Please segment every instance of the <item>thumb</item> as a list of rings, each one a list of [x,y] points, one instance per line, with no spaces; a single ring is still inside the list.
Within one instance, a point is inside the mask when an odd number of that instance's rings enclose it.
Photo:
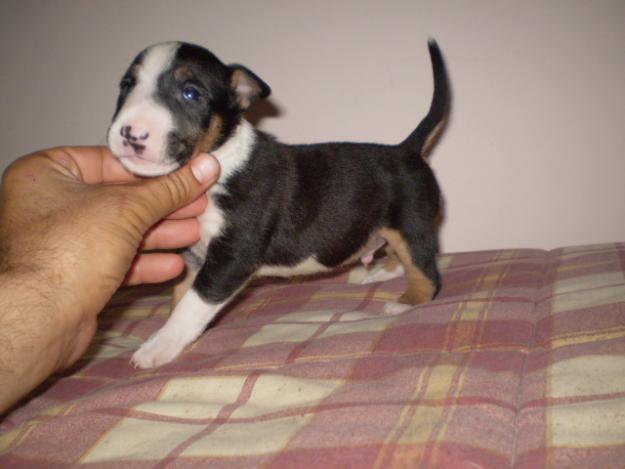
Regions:
[[[146,206],[149,210],[152,220],[148,220],[151,225],[172,212],[190,203],[201,195],[219,178],[219,164],[214,156],[207,154],[199,154],[183,167],[169,174],[146,180],[141,185]]]

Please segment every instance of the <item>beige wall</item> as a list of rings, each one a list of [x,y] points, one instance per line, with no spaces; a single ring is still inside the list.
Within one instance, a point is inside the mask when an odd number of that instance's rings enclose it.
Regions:
[[[431,159],[446,196],[447,217],[442,230],[442,247],[446,251],[508,247],[549,247],[625,239],[625,3],[621,0],[430,1],[332,0],[302,1],[134,1],[3,0],[0,20],[1,152],[0,169],[22,153],[56,144],[103,144],[121,73],[135,53],[149,43],[174,38],[202,43],[225,60],[247,64],[272,86],[279,115],[263,119],[260,126],[290,143],[339,139],[397,142],[411,131],[429,106],[431,78],[426,46],[428,36],[437,37],[447,59],[454,91],[451,123]]]

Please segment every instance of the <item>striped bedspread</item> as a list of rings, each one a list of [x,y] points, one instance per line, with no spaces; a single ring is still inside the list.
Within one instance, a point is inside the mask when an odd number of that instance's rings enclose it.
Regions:
[[[174,362],[154,370],[136,370],[128,363],[133,350],[165,321],[169,311],[169,292],[159,288],[123,290],[101,316],[99,333],[88,355],[69,372],[49,380],[25,403],[8,414],[0,424],[0,468],[90,466],[105,468],[197,467],[330,468],[522,468],[563,467],[599,469],[625,467],[625,243],[552,250],[506,250],[442,255],[439,260],[445,286],[436,300],[394,316],[383,315],[383,305],[402,293],[403,279],[361,286],[362,266],[336,275],[303,281],[263,280],[251,285],[206,333]]]

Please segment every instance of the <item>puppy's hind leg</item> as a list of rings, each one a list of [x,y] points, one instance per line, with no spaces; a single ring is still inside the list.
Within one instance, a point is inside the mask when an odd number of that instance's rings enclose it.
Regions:
[[[382,234],[389,243],[406,274],[407,286],[406,290],[400,297],[397,302],[392,302],[386,305],[385,310],[386,314],[398,314],[408,309],[412,306],[429,301],[435,296],[440,286],[440,278],[436,268],[433,250],[420,249],[409,237],[396,230],[384,229]]]
[[[387,246],[386,249],[387,257],[382,265],[377,265],[368,269],[367,273],[360,283],[363,284],[367,284],[388,281],[403,276],[405,272],[402,264],[389,246]]]

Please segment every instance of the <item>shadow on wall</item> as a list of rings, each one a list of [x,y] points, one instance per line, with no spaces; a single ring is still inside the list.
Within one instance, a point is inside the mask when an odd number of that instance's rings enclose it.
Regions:
[[[246,112],[245,116],[248,121],[256,128],[264,118],[272,118],[279,117],[283,114],[281,109],[276,106],[271,100],[261,100],[256,103]]]

